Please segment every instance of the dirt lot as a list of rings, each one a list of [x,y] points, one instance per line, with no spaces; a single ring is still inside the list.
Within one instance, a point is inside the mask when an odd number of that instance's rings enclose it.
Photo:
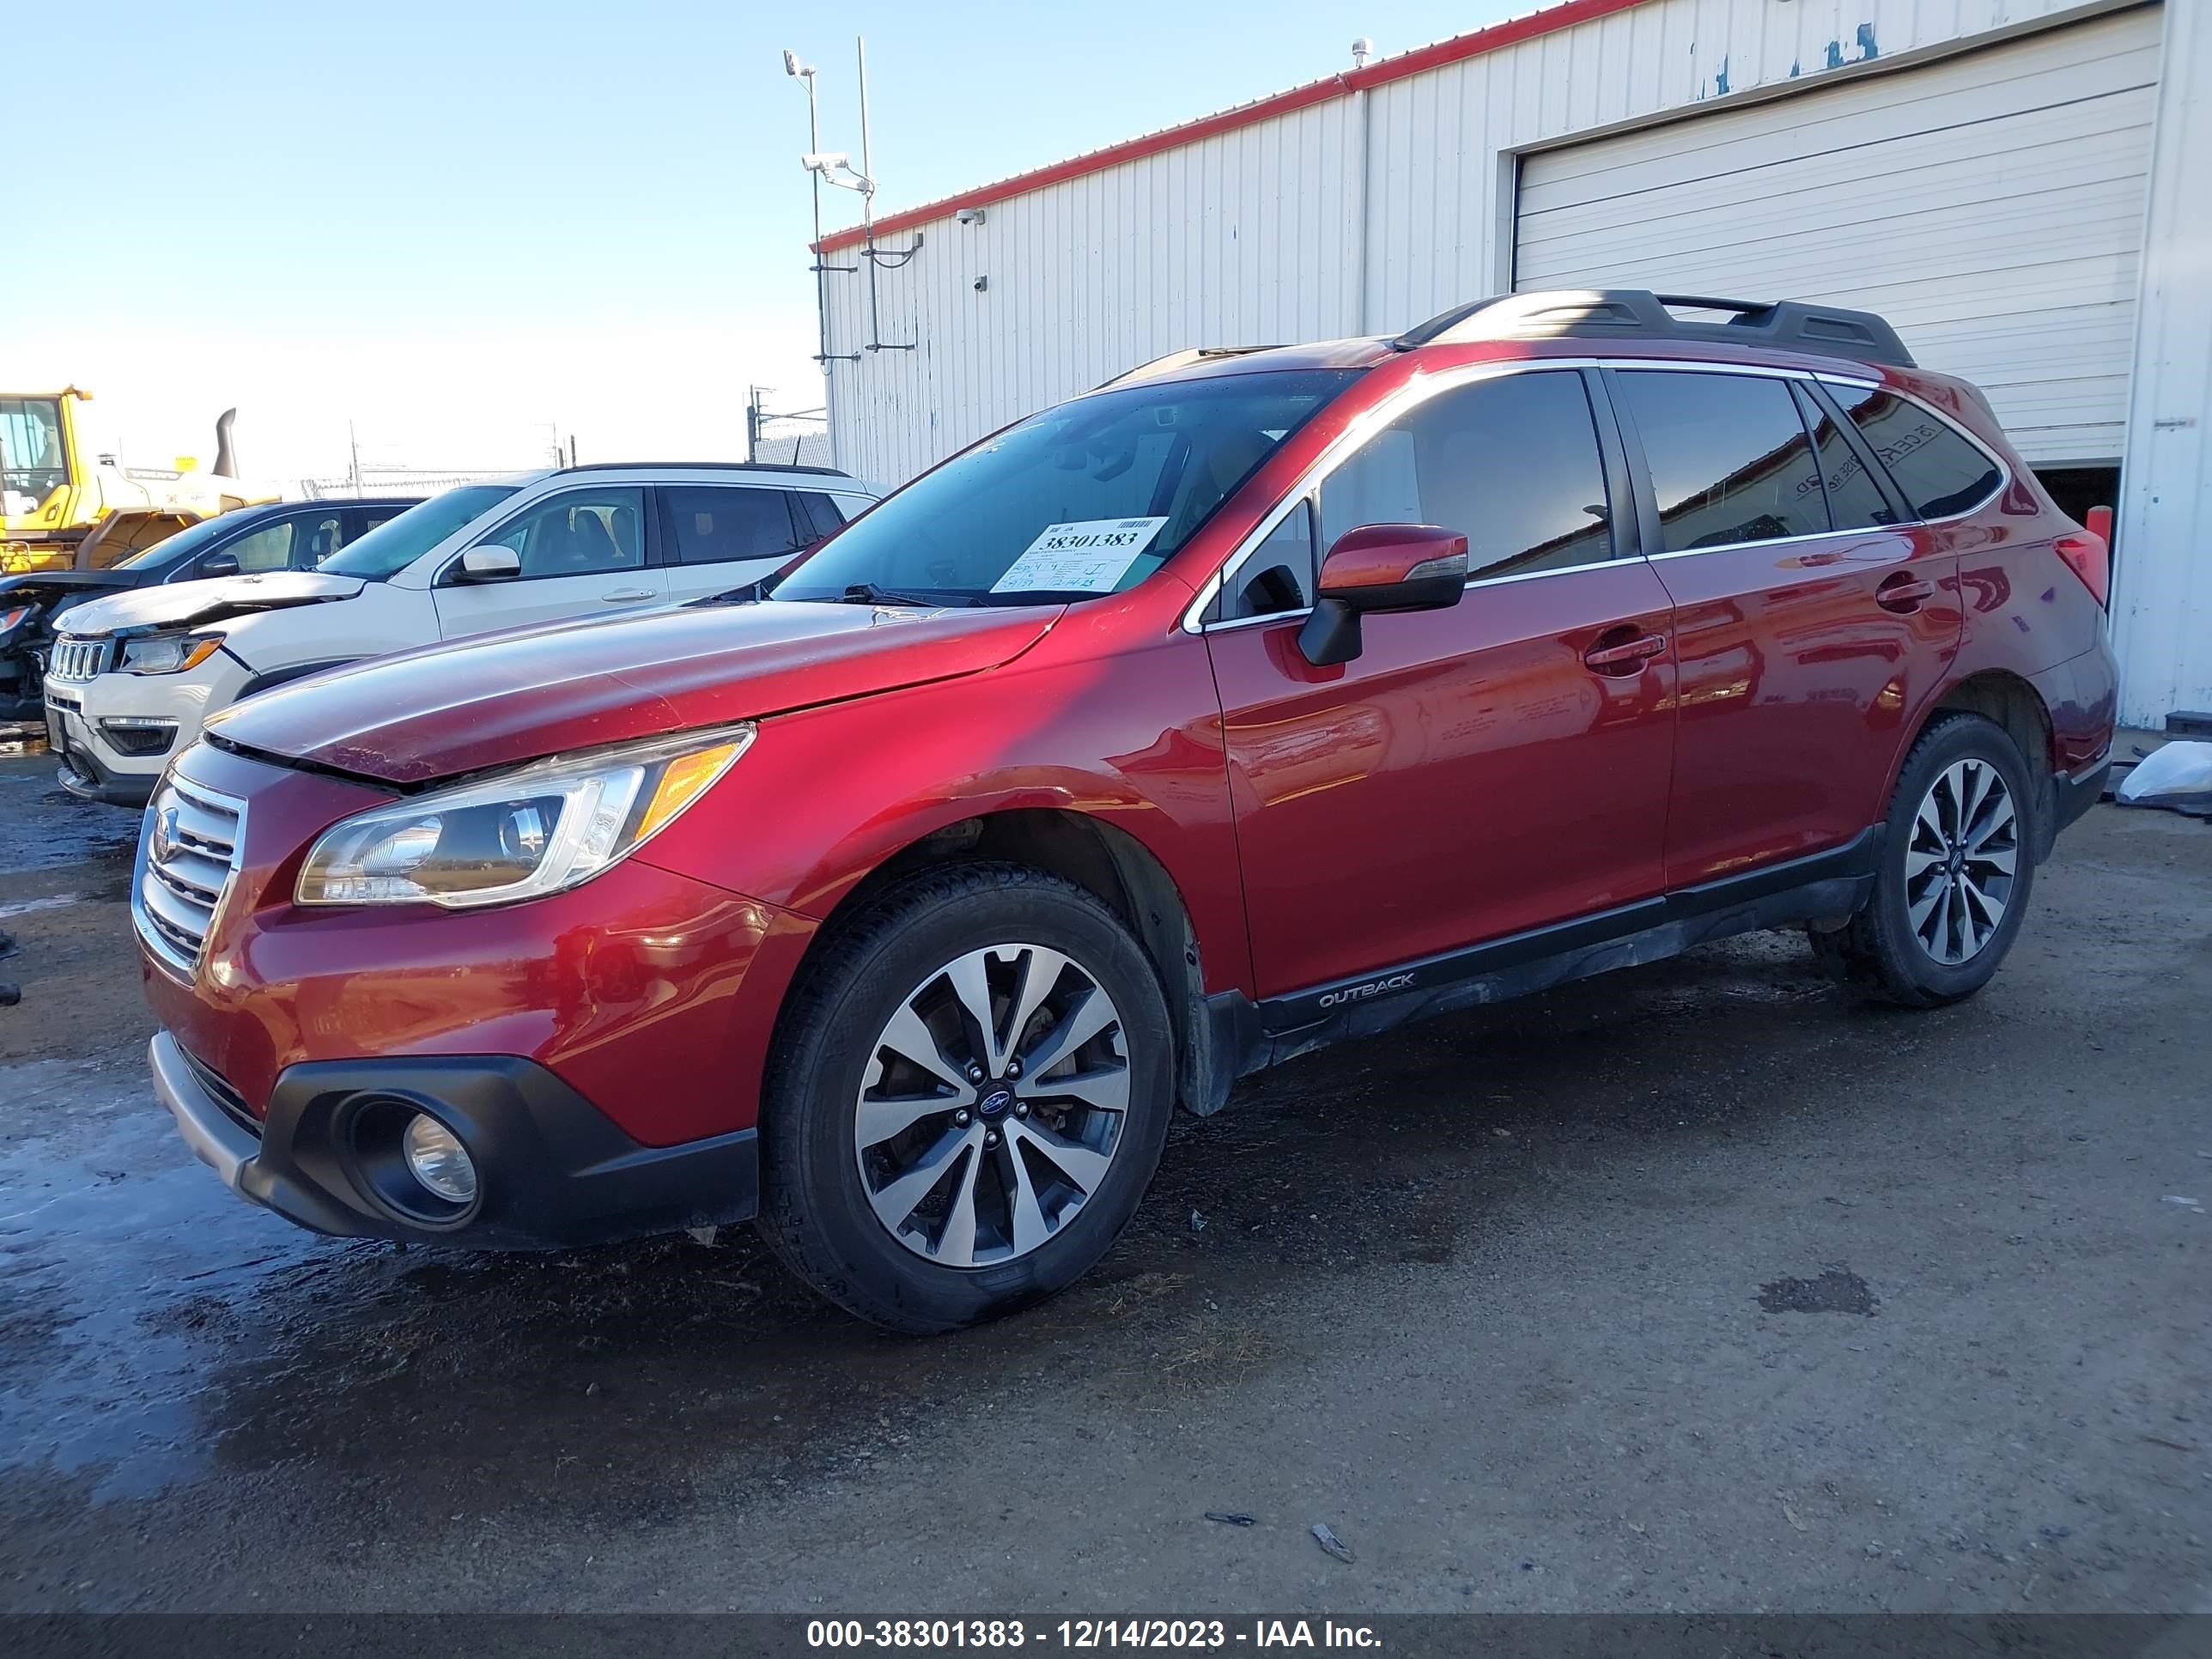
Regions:
[[[2212,825],[2100,807],[2039,876],[2028,931],[1993,988],[1969,1006],[1917,1017],[1849,1006],[1817,978],[1798,939],[1771,935],[1309,1058],[1255,1081],[1216,1119],[1180,1124],[1151,1202],[1102,1272],[1059,1303],[1003,1325],[926,1344],[883,1338],[816,1308],[744,1234],[542,1257],[475,1258],[316,1240],[231,1198],[182,1146],[143,1081],[143,1012],[125,908],[133,817],[59,797],[43,758],[0,759],[0,915],[22,1005],[0,1010],[0,1608],[752,1608],[846,1613],[1875,1609],[2175,1610],[2212,1608]],[[1315,1547],[1316,1521],[1352,1547],[1348,1565]]]

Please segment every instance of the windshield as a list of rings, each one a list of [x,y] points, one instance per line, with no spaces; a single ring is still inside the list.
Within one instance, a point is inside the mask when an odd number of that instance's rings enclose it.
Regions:
[[[1178,550],[1282,441],[1356,377],[1357,370],[1301,370],[1253,373],[1144,385],[1088,396],[1042,412],[960,455],[873,507],[773,587],[775,600],[838,599],[860,588],[866,596],[1019,605],[1086,599],[1135,586]]]
[[[374,580],[388,580],[453,532],[516,490],[519,485],[479,484],[454,488],[422,502],[373,529],[319,567],[322,572]]]
[[[18,515],[33,513],[47,496],[70,482],[62,439],[58,399],[0,398],[0,514]]]
[[[115,568],[138,570],[167,567],[206,549],[211,543],[238,530],[240,521],[226,515],[195,523],[117,562]]]

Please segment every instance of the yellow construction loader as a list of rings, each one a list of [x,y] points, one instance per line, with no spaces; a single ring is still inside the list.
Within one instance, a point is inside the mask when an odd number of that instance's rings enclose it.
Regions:
[[[172,470],[125,467],[114,454],[88,447],[80,438],[81,409],[92,394],[71,385],[54,392],[0,392],[0,575],[112,564],[191,525],[240,507],[279,500],[277,489],[237,477],[230,433],[235,410],[226,411],[216,422],[216,456],[212,468],[202,469],[195,457],[178,457]]]

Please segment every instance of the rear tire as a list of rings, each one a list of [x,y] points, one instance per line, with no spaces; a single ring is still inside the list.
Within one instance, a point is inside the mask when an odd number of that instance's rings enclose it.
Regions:
[[[1917,739],[1905,763],[1887,812],[1881,864],[1870,901],[1838,930],[1808,930],[1815,955],[1837,979],[1867,995],[1905,1007],[1927,1008],[1957,1001],[1978,991],[1993,976],[2019,933],[2032,888],[2034,866],[2031,784],[2026,763],[2009,734],[1986,717],[1963,712],[1941,716]]]
[[[1005,1314],[1060,1291],[1097,1263],[1133,1216],[1157,1168],[1172,1109],[1174,1037],[1153,965],[1119,918],[1093,894],[1055,876],[1012,864],[976,863],[926,872],[891,886],[818,948],[780,1023],[763,1100],[762,1231],[781,1259],[824,1297],[865,1320],[902,1333],[936,1334]]]

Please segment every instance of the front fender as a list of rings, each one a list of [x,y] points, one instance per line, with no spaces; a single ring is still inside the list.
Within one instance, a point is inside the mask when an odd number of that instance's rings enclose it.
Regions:
[[[886,860],[936,830],[992,812],[1042,808],[1092,816],[1126,832],[1156,857],[1183,896],[1210,991],[1250,988],[1249,956],[1215,690],[1201,639],[1176,632],[1149,647],[1079,659],[1034,653],[993,672],[766,719],[751,749],[712,793],[635,856],[819,921]]]

